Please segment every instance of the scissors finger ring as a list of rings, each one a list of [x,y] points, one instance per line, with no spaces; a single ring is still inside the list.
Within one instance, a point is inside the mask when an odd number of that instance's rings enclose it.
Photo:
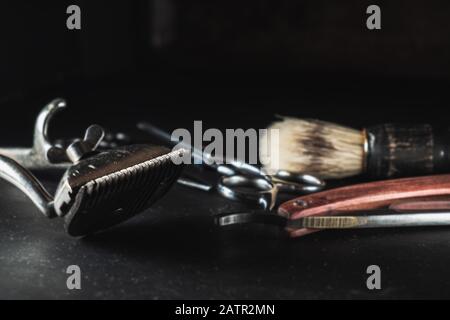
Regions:
[[[309,193],[316,192],[322,190],[325,186],[325,182],[317,177],[307,174],[298,174],[283,170],[275,172],[277,173],[271,177],[272,182],[276,185],[281,192],[296,193]]]
[[[272,210],[275,205],[278,191],[277,187],[272,183],[266,179],[262,178],[251,178],[240,175],[235,175],[233,176],[222,176],[219,180],[217,187],[218,192],[223,196],[229,199],[254,204],[256,203],[262,210]]]

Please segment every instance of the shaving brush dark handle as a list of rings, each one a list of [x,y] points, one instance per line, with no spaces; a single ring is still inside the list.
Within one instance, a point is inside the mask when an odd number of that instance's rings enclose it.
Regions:
[[[371,176],[379,178],[387,178],[405,176],[412,176],[450,172],[450,132],[449,128],[437,128],[427,124],[415,125],[384,124],[366,128],[367,145],[366,164],[366,173]]]

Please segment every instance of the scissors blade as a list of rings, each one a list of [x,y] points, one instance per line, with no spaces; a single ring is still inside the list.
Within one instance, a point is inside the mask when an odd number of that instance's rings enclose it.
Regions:
[[[223,226],[227,226],[231,225],[240,224],[256,223],[273,225],[284,228],[287,224],[288,220],[284,217],[274,214],[269,213],[266,211],[258,211],[254,212],[246,212],[230,213],[219,215],[215,217],[215,221],[216,225]]]
[[[215,188],[211,185],[209,185],[202,182],[199,182],[181,177],[179,179],[178,177],[177,183],[181,185],[199,190],[207,192],[210,192]]]

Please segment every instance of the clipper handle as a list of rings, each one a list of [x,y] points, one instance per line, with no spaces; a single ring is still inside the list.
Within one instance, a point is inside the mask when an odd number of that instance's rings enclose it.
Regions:
[[[381,209],[392,207],[397,203],[407,201],[423,201],[427,199],[431,199],[435,200],[443,197],[450,198],[450,174],[423,177],[398,179],[359,184],[334,189],[300,197],[282,204],[278,210],[278,214],[286,217],[290,219],[297,219],[306,216],[343,214],[358,211]],[[318,230],[308,229],[300,229],[298,230],[289,230],[292,237],[302,236]]]

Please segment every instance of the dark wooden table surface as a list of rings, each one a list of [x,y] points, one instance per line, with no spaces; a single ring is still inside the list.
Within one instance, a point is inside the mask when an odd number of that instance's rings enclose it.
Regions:
[[[239,205],[223,199],[217,195],[194,191],[178,185],[161,201],[148,211],[130,221],[105,232],[82,239],[69,238],[64,232],[61,220],[46,220],[24,195],[6,182],[0,181],[0,298],[101,299],[111,298],[126,299],[229,299],[366,298],[437,298],[450,296],[450,228],[424,228],[396,230],[357,230],[321,232],[299,239],[287,239],[283,232],[269,227],[237,227],[226,230],[215,227],[211,218],[214,213],[238,209]],[[301,100],[271,99],[269,90],[249,90],[233,102],[225,90],[206,90],[209,98],[193,99],[194,93],[180,97],[171,96],[155,98],[157,90],[146,96],[137,97],[129,92],[119,95],[99,90],[94,94],[90,91],[83,97],[68,93],[73,109],[67,111],[70,120],[58,125],[63,128],[77,128],[74,132],[80,132],[87,122],[96,122],[121,128],[125,118],[129,119],[144,118],[132,107],[122,106],[147,105],[160,106],[159,111],[151,108],[146,117],[159,123],[165,117],[167,127],[192,126],[192,119],[207,119],[206,126],[213,127],[219,123],[222,127],[261,126],[269,122],[275,110],[283,112],[281,105],[288,105],[291,109],[284,109],[285,113],[334,119],[357,126],[385,120],[399,120],[407,113],[408,119],[425,120],[439,119],[437,106],[443,103],[431,95],[411,97],[406,101],[393,98],[384,100],[383,108],[377,108],[380,97],[369,99],[370,94],[350,95],[340,91],[328,92],[326,100],[313,92],[292,94],[302,96]],[[8,129],[2,126],[2,144],[25,143],[30,140],[32,122],[42,100],[11,106],[17,110],[25,104],[32,106],[21,117],[10,120]],[[69,291],[66,286],[66,268],[70,265],[79,265],[82,273],[82,290]],[[366,286],[366,267],[378,264],[382,273],[382,290],[369,291]],[[169,115],[166,106],[178,99],[188,101]],[[102,112],[91,115],[89,106],[103,104]],[[352,112],[362,104],[366,105],[365,111]],[[424,113],[422,105],[435,106]],[[418,104],[422,107],[407,109]],[[76,111],[85,106],[83,113]],[[408,91],[414,96],[418,91]],[[44,176],[46,183],[52,179]]]
[[[153,208],[135,219],[104,233],[81,239],[71,238],[64,233],[62,221],[45,219],[20,192],[2,181],[0,185],[0,298],[75,298],[98,299],[112,298],[127,299],[133,298],[156,299],[240,299],[353,298],[419,298],[448,297],[450,290],[448,270],[450,243],[450,231],[446,228],[399,230],[378,230],[323,232],[299,239],[287,239],[280,231],[265,227],[243,227],[226,230],[217,228],[212,224],[211,213],[218,208],[231,208],[228,203],[217,197],[189,191],[180,186],[173,189],[167,197]],[[370,292],[366,286],[366,268],[373,264],[380,266],[382,273],[382,290]],[[74,264],[80,266],[82,274],[82,290],[69,291],[66,286],[66,267]]]

